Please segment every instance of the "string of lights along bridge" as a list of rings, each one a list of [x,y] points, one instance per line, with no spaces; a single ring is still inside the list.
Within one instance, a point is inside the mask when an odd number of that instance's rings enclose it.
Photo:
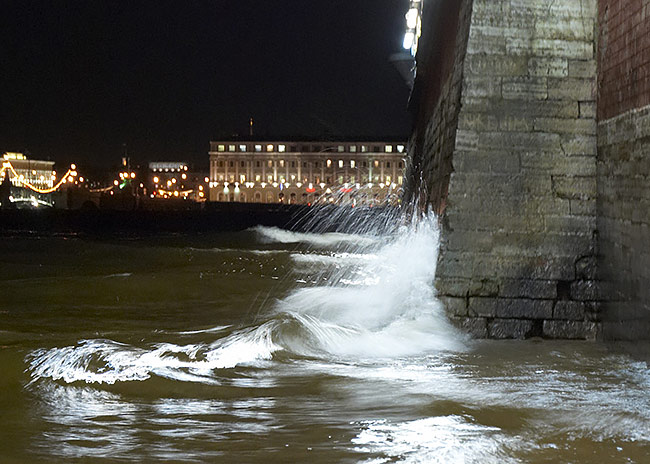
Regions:
[[[56,182],[56,172],[51,169],[54,163],[47,161],[28,160],[22,153],[5,153],[3,156],[2,165],[0,169],[0,177],[5,178],[9,175],[11,176],[10,180],[13,185],[17,187],[23,187],[40,194],[47,194],[55,192],[63,185],[67,183],[84,182],[84,177],[78,177],[75,163],[71,165],[60,179]]]

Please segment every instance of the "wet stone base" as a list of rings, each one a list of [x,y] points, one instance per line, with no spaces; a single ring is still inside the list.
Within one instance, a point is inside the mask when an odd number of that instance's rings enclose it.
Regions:
[[[528,319],[500,318],[474,317],[460,317],[456,316],[449,319],[458,328],[475,338],[508,339],[524,339],[538,337],[549,339],[563,339],[592,340],[598,338],[601,330],[600,323],[587,321]]]

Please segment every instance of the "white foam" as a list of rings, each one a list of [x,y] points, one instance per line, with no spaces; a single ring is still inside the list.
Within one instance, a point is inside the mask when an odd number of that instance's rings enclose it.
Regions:
[[[63,381],[67,383],[79,382],[103,384],[113,384],[117,382],[138,381],[148,380],[152,375],[183,381],[206,383],[217,383],[214,373],[215,369],[231,368],[238,365],[271,358],[272,354],[280,348],[271,342],[271,335],[274,324],[266,324],[255,329],[236,333],[219,340],[211,345],[201,344],[178,345],[172,344],[160,344],[147,348],[140,348],[107,340],[84,340],[73,346],[34,351],[29,358],[29,370],[33,381],[44,378]]]
[[[291,314],[300,321],[322,349],[338,355],[363,356],[401,356],[443,350],[464,350],[464,338],[447,322],[442,305],[436,298],[433,283],[437,260],[439,233],[435,217],[430,216],[409,227],[404,227],[384,245],[375,250],[371,259],[340,261],[339,270],[329,279],[337,285],[296,289],[287,297],[278,303],[277,312]],[[347,330],[332,330],[333,326]]]
[[[521,442],[505,435],[499,428],[486,426],[469,422],[465,417],[452,415],[425,418],[417,420],[394,424],[384,420],[362,423],[363,430],[352,441],[357,447],[357,451],[376,454],[380,453],[390,457],[384,462],[393,462],[399,458],[398,462],[409,463],[453,464],[476,463],[514,463],[519,461],[509,456],[513,448],[520,448],[524,446]]]
[[[295,232],[272,227],[259,226],[252,229],[257,233],[259,240],[263,243],[281,243],[285,244],[298,243],[304,243],[316,246],[329,247],[344,244],[350,244],[358,246],[370,246],[376,242],[376,238],[361,235],[338,233],[321,233],[323,234]]]

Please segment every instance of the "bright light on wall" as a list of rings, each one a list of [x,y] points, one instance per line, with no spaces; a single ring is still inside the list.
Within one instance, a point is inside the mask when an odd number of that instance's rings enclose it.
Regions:
[[[414,57],[417,54],[418,40],[421,34],[421,22],[422,0],[412,0],[408,11],[405,16],[406,20],[406,27],[407,29],[404,36],[403,44],[403,48],[409,50]]]

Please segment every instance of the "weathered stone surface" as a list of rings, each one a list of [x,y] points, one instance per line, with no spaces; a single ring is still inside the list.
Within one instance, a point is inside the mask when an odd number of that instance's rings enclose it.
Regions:
[[[553,318],[561,320],[575,320],[584,321],[586,313],[586,306],[584,302],[578,301],[571,301],[568,300],[564,301],[558,301],[553,309]]]
[[[598,324],[591,322],[563,320],[546,320],[543,324],[543,336],[548,338],[561,339],[594,339],[598,334],[599,328]]]
[[[498,339],[524,339],[528,337],[533,330],[533,322],[529,320],[509,319],[494,319],[487,324],[488,337]]]
[[[502,282],[501,296],[511,298],[532,298],[553,299],[557,297],[557,285],[556,281],[550,280],[511,279],[510,279],[504,279]]]
[[[440,296],[439,299],[441,303],[442,303],[446,313],[451,316],[468,316],[467,301],[465,298],[460,298],[444,296]]]
[[[650,123],[650,105],[601,122],[598,127],[599,150],[598,217],[597,225],[599,240],[598,278],[600,282],[601,292],[586,283],[576,284],[575,293],[593,299],[600,296],[607,296],[610,300],[586,313],[589,320],[602,320],[606,338],[625,340],[650,339],[650,205],[647,200],[650,193],[650,137],[639,130],[640,126],[647,130]],[[612,105],[619,105],[615,100],[605,100]],[[650,104],[650,87],[647,98]]]
[[[495,317],[497,308],[497,300],[494,298],[478,297],[474,297],[469,299],[468,315],[475,317]]]
[[[449,319],[453,325],[467,333],[474,338],[488,338],[487,319],[483,318],[473,317],[453,317]]]
[[[448,74],[416,81],[416,95],[433,99],[424,107],[413,108],[418,121],[409,147],[410,164],[422,170],[411,173],[413,187],[423,178],[430,203],[441,215],[443,235],[435,284],[456,324],[469,326],[475,335],[499,338],[520,338],[543,335],[543,321],[556,317],[565,322],[591,322],[600,314],[595,309],[570,300],[575,295],[587,296],[588,288],[575,280],[593,281],[595,270],[598,184],[597,149],[596,101],[594,37],[597,0],[564,0],[560,2],[509,0],[448,1],[446,12],[457,14],[458,34],[455,38],[455,54],[439,53],[417,57],[428,70],[418,70],[418,75],[431,77],[442,70]],[[449,37],[429,37],[433,42],[451,44]],[[548,332],[563,333],[560,328],[550,327]],[[562,328],[570,338],[576,333]],[[634,127],[625,127],[634,134]]]
[[[497,300],[496,311],[497,317],[502,318],[540,319],[550,319],[553,315],[553,300],[531,299],[525,299],[505,298]]]
[[[572,283],[570,291],[572,299],[581,301],[598,300],[600,299],[598,289],[598,285],[596,281],[590,280],[579,280]]]

